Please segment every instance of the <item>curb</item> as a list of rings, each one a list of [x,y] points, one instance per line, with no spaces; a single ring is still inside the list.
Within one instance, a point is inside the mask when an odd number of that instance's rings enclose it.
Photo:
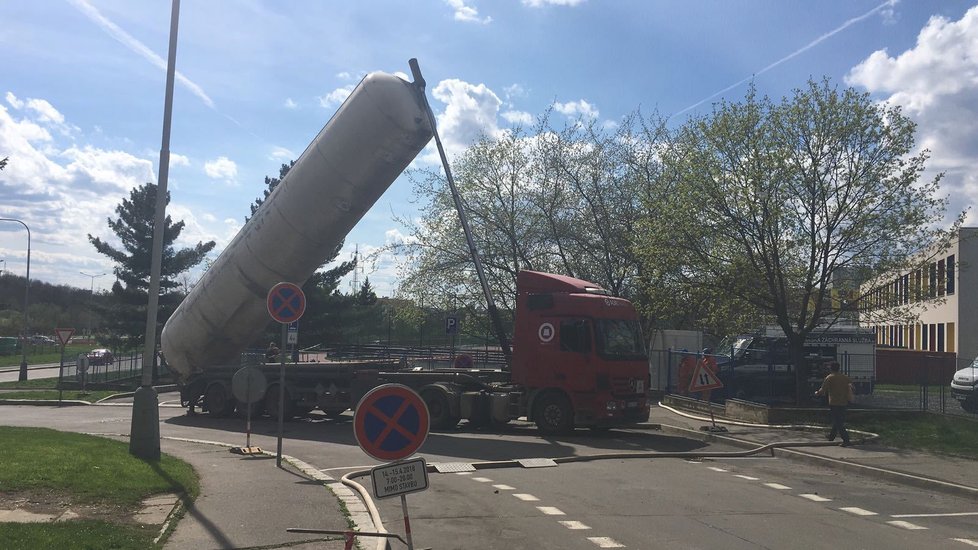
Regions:
[[[772,449],[772,455],[797,460],[811,464],[832,467],[866,476],[920,488],[971,498],[978,498],[978,488],[958,484],[942,480],[899,471],[864,465],[853,462],[790,449]],[[665,432],[670,432],[674,434],[707,442],[717,441],[727,443],[742,448],[755,448],[763,443],[726,436],[705,433],[686,428],[662,424],[661,429]]]

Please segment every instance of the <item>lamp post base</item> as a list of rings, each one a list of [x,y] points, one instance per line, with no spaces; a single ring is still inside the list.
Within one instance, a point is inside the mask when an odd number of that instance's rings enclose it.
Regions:
[[[25,359],[20,365],[19,375],[18,380],[22,382],[28,380],[28,365]]]
[[[131,455],[147,460],[159,460],[161,455],[160,446],[159,414],[158,405],[158,394],[152,386],[141,386],[134,394],[133,410],[131,423],[129,451]]]

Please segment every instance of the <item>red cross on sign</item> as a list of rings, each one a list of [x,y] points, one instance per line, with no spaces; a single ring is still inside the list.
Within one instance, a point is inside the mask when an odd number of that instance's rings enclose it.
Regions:
[[[285,282],[281,282],[272,287],[268,294],[266,303],[268,312],[274,320],[280,323],[287,324],[296,321],[303,315],[306,304],[306,300],[303,292],[300,287],[292,283]]]
[[[397,384],[386,384],[370,390],[359,402],[354,415],[354,433],[360,447],[371,457],[384,461],[399,460],[410,456],[418,450],[426,439],[429,429],[429,414],[426,405],[421,397],[408,387]]]

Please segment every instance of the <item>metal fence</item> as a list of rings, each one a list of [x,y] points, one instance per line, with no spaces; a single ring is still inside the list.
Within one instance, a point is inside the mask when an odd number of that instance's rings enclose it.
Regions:
[[[730,397],[772,405],[795,403],[795,372],[791,365],[781,362],[765,361],[766,357],[755,357],[751,364],[731,364],[727,356],[668,350],[653,350],[650,354],[651,387],[664,393],[704,398],[702,393],[691,394],[688,390],[693,367],[700,362],[713,362],[717,376],[724,385],[723,389],[711,391],[708,399],[721,403]],[[857,385],[855,406],[880,409],[926,411],[978,419],[978,414],[966,411],[951,393],[950,384],[954,371],[969,366],[972,361],[960,359],[950,365],[927,358],[909,366],[901,365],[897,369],[885,364],[877,364],[874,369],[875,377],[871,385]],[[842,372],[855,377],[860,374],[869,358],[847,353],[840,357],[831,358],[839,361]],[[827,373],[825,366],[827,358],[813,358],[809,389],[813,394]]]
[[[116,356],[90,364],[87,369],[83,372],[78,369],[77,358],[65,362],[60,369],[59,380],[62,389],[70,389],[84,387],[90,389],[106,388],[108,389],[129,386],[133,380],[138,380],[142,373],[142,354],[131,353],[126,355]]]

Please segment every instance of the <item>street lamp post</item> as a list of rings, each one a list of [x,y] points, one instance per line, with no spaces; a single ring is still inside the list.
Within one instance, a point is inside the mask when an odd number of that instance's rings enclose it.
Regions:
[[[103,276],[108,273],[94,274],[88,274],[84,272],[78,272],[87,277],[91,277],[90,294],[90,306],[94,301],[93,299],[94,295],[94,279]],[[88,337],[91,338],[91,328],[92,323],[91,318],[91,311],[89,311],[87,316],[88,322]]]
[[[28,313],[29,299],[30,277],[31,236],[29,227],[21,220],[10,218],[0,218],[0,221],[6,221],[20,223],[27,231],[28,236],[27,255],[26,281],[25,286],[24,312],[23,313],[24,319],[22,347],[22,360],[19,373],[19,381],[27,381],[27,368],[26,351],[28,339],[29,327],[29,317]]]

